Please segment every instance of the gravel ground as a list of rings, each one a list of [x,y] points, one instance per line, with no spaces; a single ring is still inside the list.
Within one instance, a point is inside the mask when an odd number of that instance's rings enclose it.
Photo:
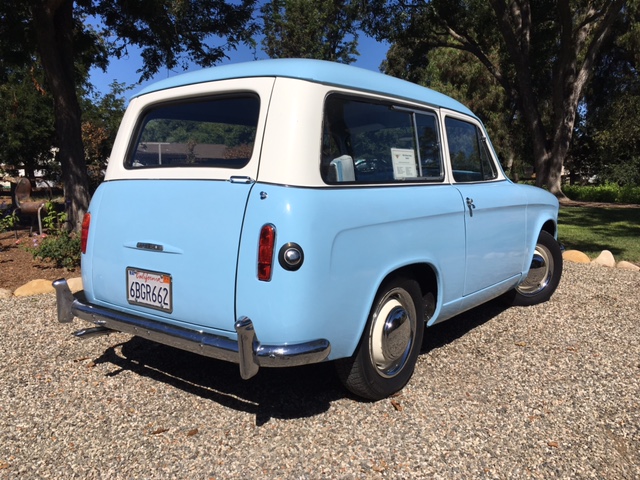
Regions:
[[[194,355],[121,334],[79,342],[69,334],[85,322],[63,325],[56,324],[54,295],[0,301],[0,478],[311,478],[565,478],[640,479],[640,274],[588,265],[567,264],[559,290],[549,303],[534,307],[504,309],[494,302],[426,331],[428,335],[412,381],[398,397],[374,403],[358,402],[342,389],[329,364],[283,370],[263,370],[250,381],[241,381],[236,366]]]

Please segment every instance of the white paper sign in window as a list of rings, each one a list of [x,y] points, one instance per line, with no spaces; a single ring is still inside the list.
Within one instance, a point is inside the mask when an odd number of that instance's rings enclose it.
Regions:
[[[400,180],[408,178],[417,178],[417,173],[415,157],[415,152],[413,149],[391,148],[391,153],[394,177],[395,180]]]

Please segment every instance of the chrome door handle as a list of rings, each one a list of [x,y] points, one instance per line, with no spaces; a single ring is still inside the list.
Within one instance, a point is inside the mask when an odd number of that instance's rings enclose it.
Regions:
[[[473,215],[473,209],[477,208],[476,207],[473,202],[473,199],[472,199],[468,197],[466,199],[466,203],[468,207],[470,213],[470,217],[474,216]]]

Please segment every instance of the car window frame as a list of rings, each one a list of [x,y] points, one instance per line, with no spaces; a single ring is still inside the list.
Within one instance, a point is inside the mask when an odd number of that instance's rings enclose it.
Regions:
[[[447,182],[447,161],[442,140],[443,136],[441,120],[438,107],[426,107],[412,106],[394,99],[379,97],[372,97],[351,92],[337,91],[328,92],[323,101],[321,131],[321,151],[319,157],[320,176],[324,184],[330,186],[371,186],[384,185],[393,186],[429,184],[435,184],[440,185]],[[422,166],[420,135],[418,129],[417,116],[432,117],[435,130],[436,149],[439,155],[439,167],[440,171],[438,176],[419,176],[414,178],[373,181],[361,181],[357,180],[349,181],[330,180],[327,172],[326,159],[322,158],[325,145],[327,114],[327,103],[330,99],[336,97],[351,101],[367,103],[374,105],[387,106],[390,110],[408,114],[411,122],[413,147],[418,174],[422,173]],[[357,159],[352,159],[354,163]]]
[[[475,118],[453,111],[441,109],[441,118],[440,116],[442,138],[441,140],[446,157],[445,165],[447,170],[447,176],[451,184],[459,184],[463,185],[467,184],[490,183],[504,181],[506,177],[485,128],[481,121]],[[481,145],[488,158],[495,173],[495,177],[490,179],[483,178],[478,180],[466,181],[455,180],[454,173],[453,163],[450,155],[449,140],[446,129],[446,118],[450,118],[470,124],[476,128],[476,132],[480,134]]]
[[[177,98],[164,101],[155,102],[144,107],[138,114],[122,163],[123,168],[127,171],[139,171],[161,169],[194,169],[198,168],[213,169],[223,169],[233,171],[244,169],[251,161],[259,147],[258,143],[262,105],[262,98],[257,92],[246,90],[240,90],[235,92],[227,92]],[[236,165],[211,165],[182,163],[178,164],[157,164],[134,166],[132,159],[140,143],[143,130],[147,123],[149,113],[159,109],[176,105],[183,105],[191,103],[196,103],[238,98],[250,98],[257,100],[257,112],[255,129],[251,153],[244,163]]]

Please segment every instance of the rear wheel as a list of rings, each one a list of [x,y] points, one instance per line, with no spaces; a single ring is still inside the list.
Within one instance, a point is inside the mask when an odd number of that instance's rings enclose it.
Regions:
[[[542,231],[539,236],[535,249],[530,269],[527,277],[523,282],[504,296],[505,300],[511,305],[522,306],[530,306],[547,301],[555,291],[559,283],[561,277],[563,266],[562,252],[560,246],[553,236],[546,231]]]
[[[424,327],[424,314],[421,300],[422,296],[420,288],[416,281],[404,278],[396,278],[384,283],[377,295],[361,340],[354,356],[336,361],[336,368],[339,376],[345,387],[353,393],[366,399],[377,400],[384,398],[402,389],[411,378],[420,349]]]

